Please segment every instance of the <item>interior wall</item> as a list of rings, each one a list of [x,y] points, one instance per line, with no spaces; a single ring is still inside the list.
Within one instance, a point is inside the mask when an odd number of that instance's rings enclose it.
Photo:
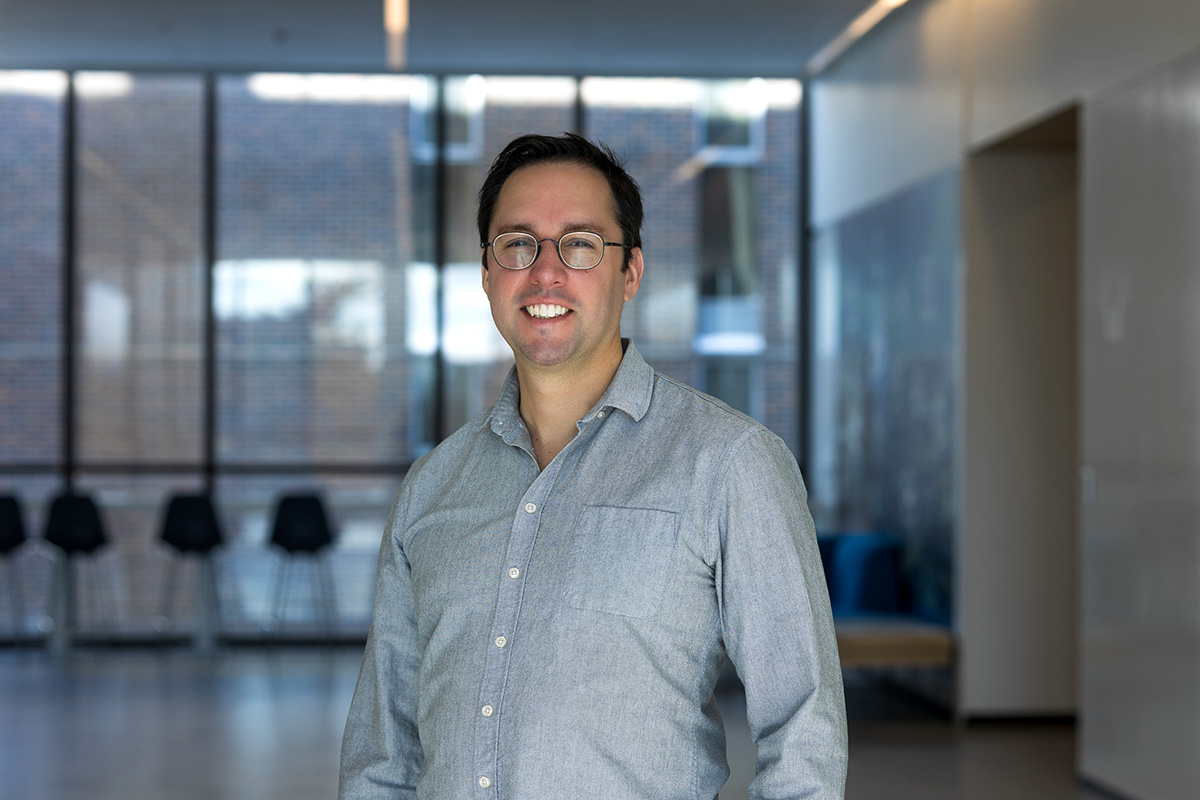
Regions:
[[[959,713],[965,716],[1074,714],[1076,706],[1076,596],[1077,526],[1076,504],[1078,196],[1076,150],[997,147],[972,156],[967,162],[964,191],[966,260],[962,301],[963,359],[961,453],[961,513],[957,571],[960,670]]]
[[[1189,0],[1014,0],[968,0],[971,65],[970,142],[975,145],[991,142],[1055,110],[1096,93],[1200,46],[1200,4]]]
[[[811,83],[811,128],[812,223],[821,228],[871,206],[908,187],[959,163],[962,151],[963,13],[967,0],[914,0],[871,32],[867,40],[853,48]]]
[[[961,266],[959,170],[947,170],[820,232],[816,271],[821,282],[813,311],[819,340],[813,361],[814,443],[816,462],[807,477],[811,486],[810,502],[819,531],[826,532],[882,531],[903,542],[907,583],[911,589],[913,610],[920,616],[949,625],[954,618],[953,567],[958,518],[956,507],[956,410],[959,331],[955,300]]]
[[[1056,112],[1200,46],[1200,3],[1177,0],[1021,0],[913,0],[884,20],[812,82],[812,214],[814,224],[823,228],[959,161],[967,150],[990,145]]]
[[[1083,150],[1083,289],[1082,314],[1083,458],[1080,770],[1086,778],[1133,798],[1200,797],[1200,622],[1200,342],[1200,55],[1192,55],[1103,96],[1085,108]]]

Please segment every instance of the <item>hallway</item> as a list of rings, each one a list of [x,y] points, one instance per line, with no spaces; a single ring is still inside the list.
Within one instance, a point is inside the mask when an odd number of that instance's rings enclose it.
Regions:
[[[313,800],[335,797],[339,743],[361,655],[359,649],[232,649],[208,658],[174,650],[83,650],[58,660],[37,649],[10,649],[0,653],[0,800]],[[1045,723],[991,723],[961,728],[881,695],[869,684],[853,678],[848,691],[852,721],[848,800],[1031,800],[1099,800],[1102,796],[1077,787],[1074,775],[1075,736],[1072,725]],[[721,800],[744,800],[754,763],[740,695],[729,695],[721,702],[728,730],[732,775]]]

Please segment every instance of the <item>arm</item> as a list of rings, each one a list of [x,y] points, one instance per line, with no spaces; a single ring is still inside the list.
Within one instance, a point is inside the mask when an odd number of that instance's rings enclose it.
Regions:
[[[828,595],[803,482],[793,456],[776,436],[762,430],[751,432],[736,445],[713,498],[712,519],[719,536],[720,564],[717,587],[727,650],[745,686],[750,731],[758,749],[757,774],[749,789],[750,798],[778,800],[830,800],[843,797],[847,762],[847,736],[841,672]]]
[[[371,800],[375,798],[415,798],[417,780],[424,759],[417,731],[417,689],[420,658],[409,564],[401,546],[403,532],[399,498],[385,530],[378,561],[372,624],[342,743],[338,800]]]

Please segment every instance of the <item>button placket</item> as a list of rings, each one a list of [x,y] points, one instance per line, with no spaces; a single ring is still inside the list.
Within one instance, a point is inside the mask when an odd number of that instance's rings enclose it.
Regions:
[[[495,780],[500,768],[498,760],[504,690],[514,645],[513,638],[518,632],[519,613],[526,582],[521,580],[531,557],[545,499],[555,482],[561,461],[543,471],[535,478],[516,509],[508,545],[502,566],[488,654],[485,658],[479,698],[475,716],[475,755],[478,784],[481,789],[496,790]]]

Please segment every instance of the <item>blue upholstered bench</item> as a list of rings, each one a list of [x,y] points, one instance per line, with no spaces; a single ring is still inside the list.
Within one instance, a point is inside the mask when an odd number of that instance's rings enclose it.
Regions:
[[[829,589],[841,660],[843,667],[899,667],[903,666],[946,667],[953,664],[956,641],[949,626],[922,618],[912,612],[907,583],[904,579],[902,543],[895,538],[881,533],[842,533],[818,536],[818,543]]]

